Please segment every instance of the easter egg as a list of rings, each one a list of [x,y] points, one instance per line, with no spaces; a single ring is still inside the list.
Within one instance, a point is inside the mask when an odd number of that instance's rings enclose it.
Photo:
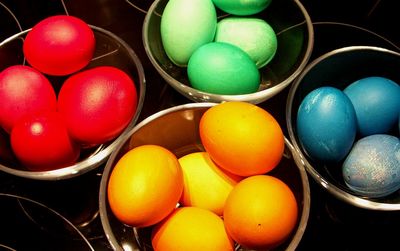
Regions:
[[[367,136],[358,140],[345,160],[342,167],[343,178],[347,186],[357,194],[370,197],[382,197],[390,194],[396,191],[400,188],[400,139],[394,136],[383,134],[376,134]]]
[[[124,130],[134,116],[137,106],[137,94],[134,82],[127,73],[117,68],[110,66],[100,66],[88,70],[82,71],[71,76],[63,83],[58,96],[58,109],[64,118],[68,129],[72,137],[77,141],[84,145],[102,144],[114,138]]]
[[[368,77],[355,81],[344,89],[344,93],[349,97],[355,109],[357,118],[357,125],[360,135],[365,136],[381,133],[388,133],[395,125],[398,119],[400,107],[400,86],[392,80],[377,76]]]
[[[155,224],[162,220],[175,209],[181,195],[183,188],[183,175],[178,160],[174,154],[167,149],[163,147],[155,145],[143,145],[134,148],[125,153],[117,162],[111,173],[108,183],[107,191],[107,195],[110,207],[116,218],[125,224],[136,227],[143,227]]]
[[[187,68],[187,70],[189,81],[193,88],[205,92],[216,94],[235,95],[252,93],[258,90],[260,83],[260,74],[256,65],[247,53],[242,50],[238,47],[231,44],[220,42],[213,42],[202,46],[194,52],[189,61]]]
[[[73,164],[79,158],[80,149],[70,137],[62,117],[56,112],[44,112],[42,113],[28,116],[18,122],[12,129],[10,138],[13,151],[17,157],[29,170],[36,171],[43,171],[52,170]]]
[[[277,37],[272,27],[265,21],[259,18],[237,17],[227,17],[218,22],[215,38],[215,42],[224,42],[234,44],[246,52],[256,64],[259,69],[272,60],[277,50]]]
[[[23,117],[33,113],[44,111],[56,111],[57,107],[56,94],[50,82],[43,74],[31,67],[20,65],[14,65],[3,70],[0,74],[0,125],[6,132],[10,133],[15,123]]]
[[[194,51],[202,45],[212,41],[214,37],[217,23],[216,10],[211,0],[170,0],[165,7],[163,14],[162,14],[160,27],[162,43],[167,55],[173,63],[179,66],[186,66],[190,57]]]
[[[250,15],[258,13],[265,9],[269,6],[272,1],[273,0],[245,0],[247,1],[239,0],[213,0],[214,4],[220,9],[228,13],[236,15]]]
[[[79,70],[86,66],[92,58],[95,47],[95,39],[94,34],[89,25],[82,20],[76,17],[67,15],[56,15],[44,19],[38,23],[29,31],[23,44],[23,52],[29,64],[40,71],[47,74],[60,76],[70,74]]]
[[[330,162],[336,162],[341,160],[347,155],[351,148],[355,139],[356,133],[356,115],[352,104],[349,98],[340,90],[333,87],[326,86],[315,89],[304,97],[299,107],[297,115],[297,133],[301,146],[308,155],[315,160]]]

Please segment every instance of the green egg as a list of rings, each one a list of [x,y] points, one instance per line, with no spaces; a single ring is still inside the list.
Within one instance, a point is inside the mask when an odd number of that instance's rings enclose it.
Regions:
[[[272,27],[265,21],[259,18],[241,17],[227,17],[218,22],[215,38],[215,42],[225,42],[233,44],[239,47],[247,53],[253,60],[256,64],[259,69],[264,66],[272,60],[277,50],[278,43],[276,34]]]
[[[214,4],[220,9],[228,13],[242,16],[255,14],[260,12],[269,6],[272,0],[213,0]]]
[[[211,0],[170,0],[167,4],[162,15],[161,20],[160,28],[162,43],[165,51],[170,60],[177,66],[186,66],[189,58],[196,49],[205,44],[211,42],[214,38],[217,22],[216,10]]]
[[[255,64],[248,54],[238,47],[228,43],[218,42],[212,42],[202,46],[194,52],[189,60],[187,68],[188,77],[192,87],[198,90],[214,94],[236,95],[252,93],[258,90],[260,83],[260,74]]]

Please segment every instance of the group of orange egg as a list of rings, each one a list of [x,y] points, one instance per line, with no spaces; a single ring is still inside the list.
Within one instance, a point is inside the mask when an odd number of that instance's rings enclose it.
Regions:
[[[92,59],[95,50],[96,42],[94,32],[87,23],[76,17],[65,15],[47,17],[35,25],[27,34],[23,43],[23,54],[29,65],[22,64],[10,66],[0,72],[0,125],[5,132],[9,134],[11,147],[17,159],[29,170],[38,171],[51,170],[64,167],[75,163],[79,158],[81,149],[95,146],[106,142],[117,136],[129,123],[136,111],[137,95],[133,80],[123,71],[111,66],[100,66],[89,69],[84,69]],[[50,82],[48,76],[62,77],[66,78],[60,87]],[[57,94],[54,88],[60,88]]]
[[[232,101],[218,104],[207,109],[200,119],[198,132],[204,151],[193,152],[179,158],[169,150],[160,146],[147,144],[133,148],[124,154],[117,162],[110,174],[107,194],[110,207],[113,213],[122,223],[138,228],[151,228],[151,242],[154,250],[235,250],[236,244],[246,248],[255,249],[273,248],[281,244],[289,237],[297,223],[298,211],[297,201],[290,187],[281,180],[267,173],[280,164],[285,145],[283,133],[279,124],[269,112],[253,104]]]

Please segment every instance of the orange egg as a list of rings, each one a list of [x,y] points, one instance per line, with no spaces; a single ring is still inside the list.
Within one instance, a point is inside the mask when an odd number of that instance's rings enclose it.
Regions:
[[[165,148],[155,145],[144,145],[132,149],[123,155],[117,163],[112,171],[108,184],[108,199],[110,207],[115,216],[123,223],[136,227],[146,227],[157,223],[163,219],[174,210],[180,198],[183,188],[183,175],[178,160],[174,154]]]
[[[208,109],[203,115],[200,121],[199,129],[201,141],[207,151],[215,162],[222,168],[234,174],[242,176],[247,176],[266,173],[273,169],[279,163],[284,151],[284,136],[281,128],[279,124],[273,116],[265,110],[253,104],[242,102],[231,101],[219,104]]]
[[[208,210],[195,207],[182,207],[177,209],[164,220],[153,228],[152,237],[152,246],[155,251],[191,250],[192,251],[234,251],[234,245],[233,241],[226,232],[223,221],[220,217]]]
[[[226,228],[228,233],[236,242],[245,247],[251,249],[270,249],[277,246],[287,239],[297,224],[298,211],[297,202],[294,195],[289,187],[281,180],[272,176],[266,175],[256,175],[244,179],[237,184],[227,198],[223,215]]]

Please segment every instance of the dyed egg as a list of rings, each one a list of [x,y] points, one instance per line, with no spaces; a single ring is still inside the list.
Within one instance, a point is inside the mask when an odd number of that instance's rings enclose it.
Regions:
[[[228,13],[236,15],[250,15],[255,14],[260,12],[269,6],[272,1],[273,0],[245,0],[247,1],[239,0],[213,0],[214,4],[220,9]]]
[[[10,133],[13,126],[23,117],[37,112],[48,111],[56,111],[57,107],[56,94],[49,80],[41,73],[32,67],[21,65],[14,65],[3,70],[0,74],[0,125],[6,132]]]
[[[336,88],[327,86],[315,89],[304,98],[299,107],[297,117],[297,133],[301,144],[306,153],[312,158],[317,160],[329,162],[336,162],[342,160],[349,152],[355,139],[356,133],[356,117],[354,109],[350,100],[342,91]]]
[[[44,19],[35,25],[27,35],[23,45],[23,51],[27,60],[33,67],[46,74],[60,76],[70,74],[79,70],[86,66],[92,58],[95,47],[95,36],[89,25],[79,18],[67,15],[56,15]]]
[[[75,163],[79,156],[80,150],[79,146],[70,138],[62,117],[56,112],[46,112],[37,114],[25,117],[17,123],[12,129],[10,137],[12,149],[17,157],[29,170],[36,171],[43,171],[52,170],[70,165]]]
[[[261,19],[256,18],[236,17],[227,17],[218,22],[215,38],[215,42],[225,42],[233,44],[245,51],[252,59],[256,64],[259,69],[271,61],[275,54],[277,49],[277,37],[272,27],[268,23]]]
[[[400,105],[400,86],[396,83],[389,79],[375,76],[376,77],[367,77],[354,82],[345,88],[344,92],[350,99],[355,109],[358,123],[358,130],[361,136],[366,136],[381,133],[388,133],[395,125],[398,120]]]
[[[357,141],[349,154],[343,164],[342,170],[344,181],[349,188],[358,194],[370,197],[382,197],[390,194],[396,191],[400,188],[400,139],[394,136],[382,134],[375,134],[363,138]]]
[[[248,54],[236,46],[227,43],[217,42],[214,42],[204,45],[194,52],[188,63],[187,70],[189,80],[194,89],[214,94],[227,94],[231,95],[252,93],[258,90],[260,83],[260,74],[255,64]]]
[[[100,66],[88,70],[82,71],[71,76],[64,82],[60,90],[58,98],[58,109],[64,118],[70,134],[74,139],[84,145],[92,145],[104,143],[118,136],[129,123],[135,114],[137,106],[137,95],[135,86],[133,80],[123,71],[117,68],[110,66]]]
[[[216,10],[211,0],[169,0],[162,15],[160,27],[162,43],[165,51],[167,55],[173,63],[179,66],[186,66],[190,57],[195,50],[201,46],[213,40],[215,33],[217,22]]]

